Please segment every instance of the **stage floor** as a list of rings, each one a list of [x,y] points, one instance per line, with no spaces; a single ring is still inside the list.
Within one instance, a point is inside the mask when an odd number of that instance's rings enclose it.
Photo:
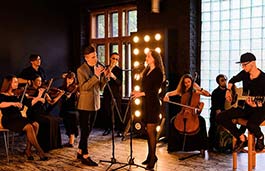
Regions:
[[[106,136],[102,136],[102,130],[94,128],[89,139],[89,152],[91,155],[92,159],[99,163],[99,167],[90,167],[83,165],[80,161],[76,159],[76,154],[78,143],[78,139],[76,142],[74,148],[61,148],[50,151],[47,155],[50,159],[47,161],[39,161],[39,158],[34,151],[34,161],[27,161],[25,157],[22,153],[25,147],[25,142],[24,144],[25,137],[17,135],[15,136],[14,154],[10,154],[10,161],[8,164],[5,154],[2,134],[0,137],[0,170],[7,171],[16,171],[20,170],[31,171],[84,171],[82,170],[91,171],[105,171],[110,165],[110,163],[98,162],[101,160],[111,160],[112,154],[112,146],[111,135]],[[217,171],[232,170],[232,154],[225,154],[209,153],[206,151],[205,157],[197,156],[181,161],[178,159],[191,154],[177,152],[171,153],[167,153],[167,144],[163,142],[159,142],[157,145],[157,151],[158,161],[155,167],[155,171]],[[130,156],[130,142],[128,138],[122,141],[120,137],[115,137],[115,157],[118,162],[127,163]],[[140,164],[146,158],[147,148],[146,140],[137,138],[133,138],[133,152],[134,164]],[[247,154],[241,152],[238,156],[238,167],[237,171],[243,171],[247,170]],[[255,171],[263,171],[265,167],[265,154],[257,154],[257,165]],[[128,166],[118,170],[125,170],[140,171],[145,169],[133,166],[131,166],[130,170]],[[114,169],[123,165],[117,164],[113,164],[109,170]],[[67,138],[62,132],[63,143],[66,143]]]

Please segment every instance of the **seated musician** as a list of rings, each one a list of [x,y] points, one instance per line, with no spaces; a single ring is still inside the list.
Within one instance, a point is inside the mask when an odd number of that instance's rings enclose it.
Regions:
[[[233,119],[242,118],[246,119],[248,123],[245,123],[247,129],[254,134],[257,139],[255,146],[255,150],[258,152],[264,150],[264,136],[259,126],[265,119],[265,107],[263,104],[263,100],[261,101],[256,99],[251,98],[251,96],[265,96],[265,73],[260,70],[256,65],[256,57],[251,53],[246,53],[241,55],[239,62],[243,70],[239,72],[236,76],[234,76],[229,80],[226,92],[226,100],[232,102],[231,90],[232,86],[237,82],[241,82],[242,80],[243,86],[243,91],[248,93],[248,97],[245,101],[245,105],[242,107],[234,107],[220,113],[217,117],[217,122],[227,129],[237,140],[236,144],[233,150],[234,152],[238,152],[242,150],[247,144],[247,138],[242,130],[238,129],[235,123],[233,123]]]
[[[22,117],[21,112],[20,110],[23,108],[23,104],[30,106],[35,104],[39,102],[40,98],[38,97],[30,99],[25,98],[20,96],[18,96],[13,92],[17,89],[18,85],[18,80],[16,76],[12,75],[5,77],[1,88],[0,101],[0,108],[3,115],[2,118],[2,123],[3,127],[11,130],[15,132],[24,132],[26,133],[27,141],[26,148],[24,152],[27,157],[28,160],[34,160],[34,159],[31,153],[31,147],[34,146],[37,151],[39,156],[42,161],[48,160],[39,144],[37,139],[36,136],[38,134],[39,124],[35,121],[31,121],[28,119],[24,117]]]
[[[49,150],[61,147],[61,137],[60,132],[59,119],[53,116],[47,111],[47,106],[45,105],[54,105],[60,98],[64,93],[64,91],[60,91],[57,96],[52,99],[46,90],[44,91],[42,87],[41,89],[42,81],[42,80],[40,76],[36,75],[34,80],[32,86],[28,88],[28,92],[27,93],[29,97],[38,97],[42,99],[35,104],[28,108],[27,113],[28,118],[33,121],[37,121],[40,125],[39,133],[37,138],[38,138],[40,144],[44,151],[49,151]],[[43,94],[39,93],[41,92],[45,92]]]
[[[196,113],[198,114],[199,123],[199,129],[198,133],[184,137],[184,134],[180,133],[175,128],[172,124],[169,125],[173,128],[170,128],[170,137],[173,139],[168,141],[168,151],[181,151],[179,150],[186,151],[201,150],[202,154],[204,154],[204,150],[208,149],[207,148],[207,136],[205,119],[201,116],[199,114],[200,113],[202,109],[204,104],[202,102],[198,101],[198,103],[194,107],[198,109]],[[168,101],[170,96],[177,96],[175,95],[181,96],[182,100],[184,95],[192,90],[192,92],[199,95],[210,96],[210,93],[202,88],[200,88],[198,84],[194,82],[194,84],[192,76],[190,74],[186,74],[182,76],[180,81],[176,89],[176,90],[168,92],[165,96],[163,100],[167,102]],[[193,83],[193,88],[192,86]]]

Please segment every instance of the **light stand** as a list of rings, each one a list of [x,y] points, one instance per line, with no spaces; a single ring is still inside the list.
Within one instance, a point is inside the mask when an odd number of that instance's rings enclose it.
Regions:
[[[106,170],[106,171],[110,169],[110,167],[114,164],[125,164],[127,163],[122,163],[117,161],[115,157],[115,150],[114,133],[115,121],[114,108],[115,108],[120,119],[122,121],[119,109],[117,105],[116,100],[114,97],[113,93],[110,86],[108,82],[106,84],[110,93],[112,101],[111,102],[111,110],[112,126],[112,157],[110,161],[104,160],[100,160],[100,162],[104,162],[111,163]]]
[[[115,169],[112,169],[112,171],[118,170],[125,167],[129,166],[129,169],[132,165],[133,166],[139,167],[144,169],[146,168],[142,166],[134,163],[134,158],[132,156],[133,151],[132,146],[132,138],[133,126],[133,122],[132,115],[131,113],[130,122],[130,158],[128,162],[127,164],[126,162],[126,164]],[[130,103],[129,101],[128,103]],[[131,98],[130,99],[131,101]]]

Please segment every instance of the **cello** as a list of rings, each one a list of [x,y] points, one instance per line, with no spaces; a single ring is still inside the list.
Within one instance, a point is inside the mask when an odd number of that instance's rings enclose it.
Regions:
[[[177,114],[174,121],[174,125],[177,130],[182,134],[187,135],[194,135],[198,133],[200,129],[199,123],[199,119],[198,114],[200,102],[200,94],[196,93],[193,88],[193,85],[197,77],[197,73],[195,73],[195,77],[192,81],[191,87],[190,87],[189,91],[184,93],[181,98],[181,102],[180,106],[182,106],[182,107],[181,111]],[[183,145],[185,144],[184,142]]]

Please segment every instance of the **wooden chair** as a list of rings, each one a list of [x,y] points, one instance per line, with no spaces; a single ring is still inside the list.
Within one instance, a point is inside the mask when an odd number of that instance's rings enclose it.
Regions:
[[[248,148],[243,151],[248,153],[248,171],[252,171],[252,169],[254,169],[256,165],[256,154],[257,152],[255,150],[255,138],[253,134],[249,131],[248,132]],[[237,152],[233,152],[232,154],[233,158],[233,169],[237,169]],[[241,118],[234,120],[233,122],[241,125],[245,125],[246,121],[245,119],[239,119]],[[234,136],[233,138],[233,147],[234,147],[236,142],[236,138]],[[261,126],[265,126],[265,121],[264,121],[259,125]],[[265,151],[264,149],[258,153],[264,153]]]
[[[2,118],[2,114],[0,109],[0,132],[4,133],[3,134],[4,141],[6,153],[8,163],[9,161],[9,149],[8,151],[9,147],[9,130],[4,128],[3,128],[1,120]]]

